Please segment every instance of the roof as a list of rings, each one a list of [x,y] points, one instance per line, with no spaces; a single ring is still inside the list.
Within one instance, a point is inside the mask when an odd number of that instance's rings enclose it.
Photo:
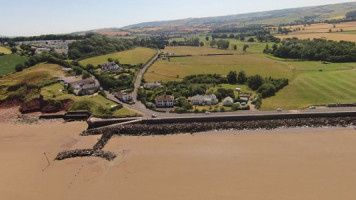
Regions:
[[[214,94],[210,95],[196,95],[192,97],[192,100],[205,100],[212,99],[216,99],[216,95]]]
[[[156,99],[154,100],[159,101],[174,101],[174,96],[172,95],[164,95],[156,97]]]
[[[233,102],[234,100],[230,97],[229,96],[225,98],[224,101],[224,102],[227,101]]]
[[[123,96],[130,95],[131,97],[131,93],[125,92],[117,92],[113,95],[118,98],[122,98]]]

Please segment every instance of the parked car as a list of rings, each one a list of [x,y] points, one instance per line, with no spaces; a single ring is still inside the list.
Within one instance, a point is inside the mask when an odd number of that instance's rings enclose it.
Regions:
[[[206,116],[207,115],[211,113],[209,111],[205,111]]]
[[[157,115],[156,114],[152,114],[151,117],[153,118],[157,118]]]
[[[309,109],[316,109],[316,106],[310,106]]]
[[[282,112],[284,110],[281,108],[277,108],[276,111],[278,112]]]

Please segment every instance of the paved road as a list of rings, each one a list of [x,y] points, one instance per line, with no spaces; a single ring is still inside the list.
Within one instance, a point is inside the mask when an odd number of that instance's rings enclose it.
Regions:
[[[134,86],[134,90],[132,94],[133,99],[137,99],[137,93],[139,88],[140,88],[143,76],[147,69],[157,60],[160,53],[160,50],[157,50],[157,52],[155,56],[140,70],[136,78],[136,80]]]

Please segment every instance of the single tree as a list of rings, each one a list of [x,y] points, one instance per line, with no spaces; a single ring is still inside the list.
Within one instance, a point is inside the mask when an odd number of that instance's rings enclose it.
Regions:
[[[233,46],[234,51],[235,50],[237,50],[237,45],[235,43]]]
[[[248,47],[249,49],[249,45],[245,44],[243,47],[243,51],[246,52],[247,50]]]
[[[209,41],[209,36],[206,36],[205,39],[207,41]]]
[[[243,84],[247,81],[247,77],[245,72],[244,71],[240,71],[238,74],[237,79],[237,83],[242,84]]]
[[[11,50],[12,54],[15,54],[17,52],[17,48],[16,47],[12,47]]]
[[[237,75],[236,71],[230,71],[227,76],[228,83],[232,84],[236,84],[237,82]]]

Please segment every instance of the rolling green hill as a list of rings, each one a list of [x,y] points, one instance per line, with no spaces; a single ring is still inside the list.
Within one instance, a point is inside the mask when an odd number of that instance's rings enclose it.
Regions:
[[[231,25],[234,24],[262,24],[260,23],[276,25],[283,23],[290,23],[296,20],[304,19],[304,17],[311,18],[315,21],[339,18],[344,17],[347,12],[354,10],[356,10],[356,2],[348,2],[350,3],[333,4],[320,6],[308,7],[297,8],[278,10],[242,14],[223,16],[214,17],[198,18],[191,18],[179,20],[167,21],[147,22],[123,27],[123,29],[140,28],[145,27],[168,26],[174,26],[175,28],[181,26],[196,26],[194,27],[205,26],[207,27],[212,26],[223,26],[227,24]]]

